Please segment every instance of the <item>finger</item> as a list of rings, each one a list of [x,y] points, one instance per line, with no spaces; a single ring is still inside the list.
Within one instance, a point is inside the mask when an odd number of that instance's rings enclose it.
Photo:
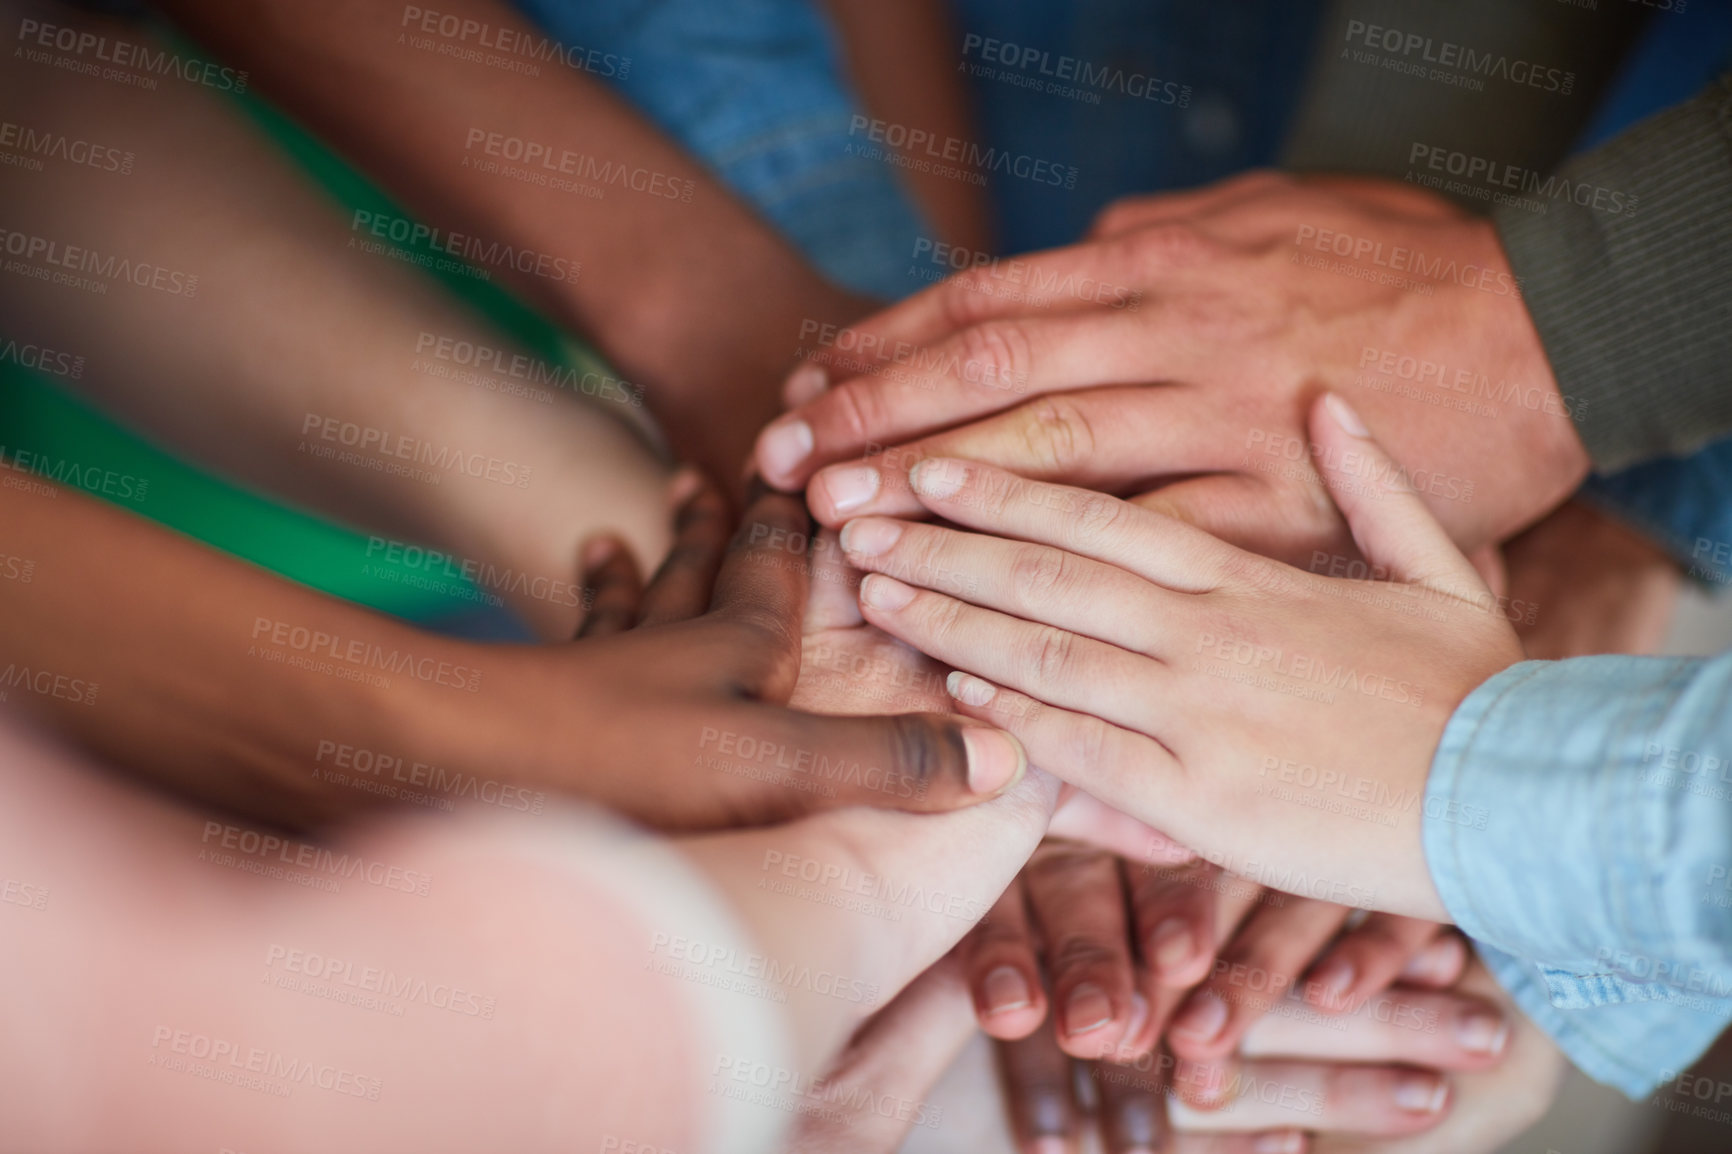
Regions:
[[[1197,853],[1175,841],[1163,832],[1106,805],[1087,793],[1073,788],[1061,803],[1048,828],[1048,836],[1069,838],[1118,854],[1129,862],[1158,867],[1179,866],[1196,860]]]
[[[675,512],[674,538],[670,551],[644,591],[639,610],[639,627],[652,627],[693,618],[705,612],[729,536],[729,513],[726,500],[718,488],[701,476],[697,485],[688,487]]]
[[[768,824],[819,811],[858,805],[932,814],[962,808],[996,797],[1015,786],[1027,771],[1028,759],[1015,738],[1003,732],[950,715],[904,714],[881,717],[837,717],[808,714],[768,705],[746,704],[716,715],[716,723],[702,727],[698,764],[717,774],[712,786],[720,801],[742,824]],[[689,790],[689,780],[673,783]]]
[[[1187,999],[1168,1028],[1168,1043],[1180,1057],[1195,1061],[1217,1059],[1232,1051],[1250,1024],[1261,1017],[1296,987],[1299,976],[1321,947],[1337,933],[1350,911],[1344,906],[1303,898],[1278,906],[1264,906],[1253,912],[1215,959],[1210,978]]]
[[[778,703],[787,701],[798,679],[804,613],[809,582],[812,524],[800,502],[755,482],[741,523],[728,543],[709,604],[711,616],[742,631],[744,643],[734,647],[729,672],[747,693]]]
[[[1176,263],[1190,254],[1164,254],[1155,247],[1105,243],[1068,245],[996,261],[985,266],[962,271],[838,333],[831,347],[854,364],[892,364],[965,328],[998,318],[1088,310],[1135,312],[1143,306],[1142,284],[1153,283],[1151,276],[1172,272]]]
[[[1125,570],[1052,547],[888,518],[856,518],[844,527],[840,541],[849,562],[867,572],[882,574],[1028,621],[1038,622],[1139,653],[1158,656],[1169,644],[1176,619],[1188,608],[1183,597],[1154,585]]]
[[[858,604],[858,588],[862,574],[846,562],[836,530],[825,529],[818,536],[810,554],[810,582],[802,632],[809,635],[832,629],[852,628],[863,623]]]
[[[1033,395],[1080,390],[1125,382],[1191,379],[1220,360],[1173,322],[1154,322],[1153,315],[1090,310],[1054,316],[1023,316],[993,319],[961,330],[875,374],[840,382],[802,408],[777,419],[762,431],[756,445],[756,460],[766,481],[785,489],[802,488],[818,466],[859,455],[871,444],[899,444],[958,423],[1006,410]],[[1152,378],[1149,366],[1159,365],[1159,375]]]
[[[1022,1154],[1073,1154],[1081,1132],[1081,1118],[1074,1087],[1071,1058],[1059,1048],[1052,1027],[1044,1026],[1023,1039],[994,1042],[993,1047],[1004,1091],[1003,1097],[1014,1140]]]
[[[1370,564],[1386,568],[1393,580],[1420,585],[1455,596],[1469,599],[1487,596],[1485,583],[1442,528],[1402,471],[1372,438],[1362,420],[1347,402],[1334,394],[1325,394],[1312,409],[1310,427],[1324,481],[1347,521],[1358,548]]]
[[[1373,912],[1357,926],[1344,932],[1313,964],[1302,986],[1303,999],[1326,1012],[1337,1013],[1352,1009],[1367,998],[1386,989],[1427,945],[1444,931],[1438,925],[1419,919]]]
[[[1007,1040],[1026,1037],[1043,1023],[1048,1007],[1020,876],[959,945],[958,951],[972,994],[980,1027],[990,1036]]]
[[[630,550],[618,536],[608,535],[592,539],[583,546],[581,557],[583,587],[590,599],[589,608],[576,634],[576,639],[596,638],[629,630],[634,625],[642,590],[642,578]]]
[[[1320,558],[1353,554],[1346,524],[1337,511],[1320,505],[1308,483],[1273,482],[1261,474],[1224,472],[1178,480],[1129,499],[1132,504],[1197,528],[1226,543],[1267,558],[1308,569]]]
[[[916,588],[880,574],[869,574],[861,584],[860,604],[866,620],[936,660],[977,673],[1061,708],[1087,710],[1104,721],[1143,733],[1150,726],[1165,679],[1165,669],[1149,659],[1097,640],[972,605],[940,593]]]
[[[1308,1137],[1303,1131],[1294,1129],[1282,1129],[1250,1133],[1206,1133],[1173,1131],[1167,1150],[1172,1154],[1304,1154],[1312,1148]]]
[[[1131,903],[1135,933],[1145,965],[1160,986],[1176,990],[1189,988],[1209,976],[1215,953],[1217,895],[1208,883],[1220,873],[1215,866],[1199,861],[1172,870],[1136,869],[1129,870]]]
[[[1169,812],[1174,788],[1182,784],[1182,773],[1171,753],[1148,736],[1110,724],[1093,715],[1050,706],[1013,690],[1001,688],[970,674],[954,671],[947,679],[947,689],[959,714],[986,721],[1016,736],[1028,752],[1030,760],[1052,774],[1091,793],[1106,804],[1134,816]]]
[[[1052,992],[1057,1039],[1061,1048],[1078,1058],[1100,1058],[1113,1054],[1123,1041],[1141,1030],[1147,1018],[1147,1002],[1135,988],[1122,879],[1117,858],[1086,846],[1049,839],[1038,848],[1023,875],[1030,908],[1044,944],[1044,961]]]
[[[1278,1057],[1339,1062],[1398,1063],[1450,1071],[1484,1070],[1498,1064],[1509,1045],[1511,1021],[1496,1005],[1481,998],[1448,991],[1424,991],[1398,987],[1373,996],[1347,1016],[1323,1016],[1295,1001],[1253,1023],[1241,1042],[1240,1053],[1248,1057]]]
[[[1169,1148],[1170,1137],[1165,1104],[1165,1087],[1157,1076],[1159,1069],[1158,1063],[1149,1062],[1149,1070],[1144,1072],[1141,1064],[1113,1064],[1089,1063],[1088,1073],[1098,1096],[1097,1115],[1105,1154],[1147,1154]]]
[[[930,1125],[940,1116],[927,1097],[973,1034],[973,1020],[959,966],[948,957],[925,972],[859,1029],[822,1081],[835,1092],[827,1096],[828,1109],[801,1112],[788,1146],[790,1154],[894,1154],[915,1124]],[[891,1110],[876,1108],[885,1102],[895,1105]]]
[[[1470,959],[1470,952],[1464,939],[1455,931],[1447,931],[1440,934],[1418,952],[1404,967],[1400,975],[1403,984],[1429,989],[1442,989],[1454,986],[1464,972]]]
[[[814,514],[824,524],[838,525],[848,517],[871,513],[893,516],[926,515],[907,482],[910,466],[927,457],[952,457],[989,463],[1031,480],[1046,480],[1102,491],[1137,491],[1163,478],[1235,467],[1244,456],[1230,415],[1196,402],[1195,391],[1184,385],[1142,385],[1046,395],[952,429],[820,469],[808,485],[808,500]]]
[[[1128,570],[1169,589],[1186,592],[1208,592],[1223,583],[1242,552],[1191,526],[1107,495],[1075,487],[1032,481],[993,466],[950,458],[929,458],[916,464],[908,476],[911,487],[925,509],[952,523],[996,535],[1049,545]]]
[[[1236,1064],[1220,1082],[1226,1102],[1217,1110],[1197,1110],[1186,1097],[1169,1105],[1175,1127],[1184,1130],[1257,1130],[1293,1128],[1393,1137],[1421,1132],[1438,1124],[1447,1112],[1451,1098],[1449,1080],[1434,1072],[1391,1066],[1335,1065],[1278,1061],[1248,1061]]]

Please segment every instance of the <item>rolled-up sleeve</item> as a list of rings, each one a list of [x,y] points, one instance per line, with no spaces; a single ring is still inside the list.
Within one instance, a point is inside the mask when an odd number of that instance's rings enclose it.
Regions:
[[[1603,657],[1517,664],[1483,684],[1457,708],[1435,755],[1425,801],[1424,846],[1435,883],[1455,922],[1498,960],[1493,969],[1527,1011],[1589,1074],[1638,1094],[1689,1063],[1732,1018],[1732,660],[1732,653],[1710,660]]]

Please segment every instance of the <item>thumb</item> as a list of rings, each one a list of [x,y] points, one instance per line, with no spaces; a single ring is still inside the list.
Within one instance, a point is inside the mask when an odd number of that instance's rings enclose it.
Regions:
[[[1355,410],[1338,395],[1326,392],[1313,408],[1310,421],[1314,462],[1367,562],[1389,574],[1390,580],[1423,586],[1468,600],[1488,593],[1477,571],[1452,541],[1412,486],[1408,473],[1379,446]]]

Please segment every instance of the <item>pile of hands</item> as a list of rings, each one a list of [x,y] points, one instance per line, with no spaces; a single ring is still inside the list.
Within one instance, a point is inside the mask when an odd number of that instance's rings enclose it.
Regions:
[[[905,808],[941,810],[999,795],[1028,772],[1065,782],[1047,837],[1017,880],[951,954],[862,1027],[836,1064],[864,1080],[936,1080],[954,1049],[963,999],[996,1043],[1013,1129],[1024,1151],[1060,1154],[1094,1126],[1109,1151],[1490,1150],[1544,1111],[1562,1071],[1558,1052],[1515,1010],[1452,929],[1423,858],[1420,799],[1443,726],[1472,689],[1517,660],[1652,647],[1677,580],[1665,557],[1567,499],[1589,467],[1520,296],[1485,287],[1513,282],[1492,226],[1401,184],[1256,174],[1199,191],[1113,205],[1082,244],[968,271],[833,336],[786,380],[787,412],[758,437],[754,490],[730,555],[724,500],[696,479],[681,482],[678,542],[647,591],[622,548],[601,542],[585,554],[589,637],[638,636],[664,654],[713,652],[710,708],[810,744],[845,723],[921,785]],[[1422,250],[1506,274],[1423,293],[1306,266],[1295,255],[1319,230]],[[767,822],[869,799],[847,790],[820,800],[740,781],[687,817],[693,827]],[[1505,402],[1455,408],[1376,385],[1385,355],[1510,383]],[[796,1143],[805,1150],[895,1148],[909,1122],[866,1121],[874,1137],[808,1118]],[[1296,802],[1320,773],[1386,814]],[[1311,691],[1316,671],[1351,671],[1327,698]],[[1264,889],[1258,880],[1308,878],[1306,897]],[[810,715],[896,714],[853,723]]]

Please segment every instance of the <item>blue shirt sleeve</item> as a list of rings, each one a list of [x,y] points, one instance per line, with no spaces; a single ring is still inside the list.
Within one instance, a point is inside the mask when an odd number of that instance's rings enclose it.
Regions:
[[[1639,1095],[1689,1064],[1732,1018],[1732,653],[1709,660],[1603,657],[1517,664],[1487,681],[1462,702],[1444,732],[1426,788],[1424,842],[1433,879],[1456,924],[1485,946],[1494,971],[1526,1011],[1590,1075]]]
[[[1687,458],[1650,461],[1612,475],[1591,477],[1578,496],[1634,525],[1672,554],[1691,578],[1703,584],[1723,588],[1732,584],[1732,439],[1712,443]]]

